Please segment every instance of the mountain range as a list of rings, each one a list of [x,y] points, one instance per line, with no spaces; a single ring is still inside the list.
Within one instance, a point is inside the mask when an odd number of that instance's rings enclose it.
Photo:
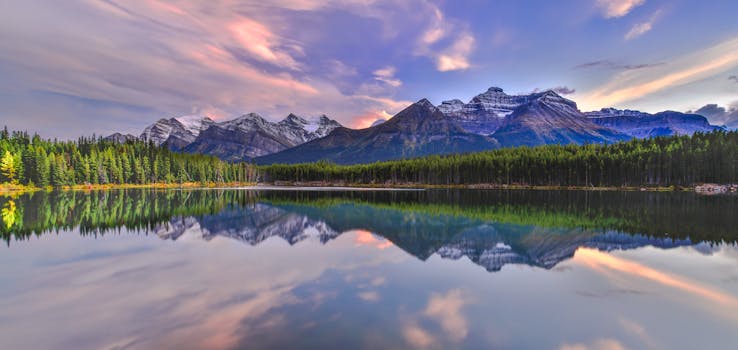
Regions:
[[[467,132],[427,100],[423,99],[405,109],[384,123],[366,129],[354,130],[346,128],[338,128],[327,136],[283,151],[255,159],[260,163],[277,163],[308,162],[322,160],[327,160],[340,164],[363,163],[399,158],[409,158],[435,154],[460,153],[486,150],[500,147],[499,143],[493,138]]]
[[[272,122],[255,113],[249,113],[232,120],[216,122],[206,117],[192,116],[161,119],[146,128],[139,137],[117,133],[106,138],[116,142],[139,139],[168,147],[174,151],[207,154],[231,161],[253,161],[260,164],[309,162],[327,160],[340,164],[350,164],[416,157],[435,154],[465,153],[507,147],[560,144],[613,143],[638,138],[678,135],[690,135],[696,132],[709,132],[723,129],[709,123],[705,116],[669,111],[652,114],[636,111],[607,108],[594,112],[581,112],[574,101],[565,98],[551,90],[520,95],[508,95],[501,88],[492,87],[465,103],[458,99],[446,101],[436,106],[426,99],[421,99],[385,121],[379,120],[366,129],[350,129],[324,115],[314,118],[307,118],[291,114],[279,122]]]

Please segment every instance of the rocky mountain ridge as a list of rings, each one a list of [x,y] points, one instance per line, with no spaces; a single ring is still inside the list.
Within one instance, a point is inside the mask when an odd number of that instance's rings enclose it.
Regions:
[[[638,138],[678,135],[690,135],[696,132],[709,132],[723,129],[710,124],[704,116],[670,111],[651,114],[637,111],[608,108],[593,112],[580,112],[576,103],[551,90],[510,96],[498,87],[492,87],[475,96],[466,103],[457,99],[444,101],[438,106],[423,98],[386,121],[378,120],[368,128],[357,130],[347,128],[323,115],[316,118],[306,118],[293,114],[278,122],[272,122],[255,113],[246,114],[232,120],[216,122],[206,117],[190,116],[162,119],[147,127],[139,138],[178,151],[211,155],[230,161],[255,161],[260,164],[305,162],[327,160],[342,164],[350,164],[416,157],[434,154],[466,153],[503,147],[532,146],[551,144],[613,143]],[[113,134],[106,139],[118,142],[125,142],[132,139],[131,135]]]
[[[249,113],[234,119],[218,122],[203,116],[190,116],[163,118],[145,128],[139,137],[117,133],[104,138],[111,141],[122,143],[136,139],[152,143],[158,146],[165,146],[175,151],[213,155],[226,160],[241,161],[277,152],[327,135],[342,124],[323,115],[313,118],[307,118],[292,114],[278,122],[269,121],[257,113]]]
[[[662,136],[685,135],[690,135],[696,132],[710,132],[724,129],[723,127],[711,125],[707,119],[703,116],[695,114],[670,111],[665,111],[653,114],[632,110],[620,110],[613,108],[604,108],[598,111],[584,113],[592,122],[600,126],[609,128],[629,135],[635,138],[644,138]]]
[[[286,150],[255,159],[260,163],[284,163],[307,162],[326,160],[341,164],[354,164],[402,158],[409,158],[435,154],[462,153],[491,149],[501,146],[495,140],[484,136],[466,132],[426,99],[422,99],[403,110],[386,122],[365,129],[357,130],[338,128],[327,136]]]

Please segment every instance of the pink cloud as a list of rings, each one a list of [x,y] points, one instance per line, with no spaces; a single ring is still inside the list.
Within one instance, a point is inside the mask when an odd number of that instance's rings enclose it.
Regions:
[[[380,119],[388,120],[391,116],[385,111],[371,111],[366,113],[352,118],[354,122],[349,126],[359,129],[367,128],[371,126],[374,122]]]
[[[240,46],[258,59],[282,67],[288,68],[294,70],[299,70],[299,64],[287,53],[280,49],[277,36],[273,33],[264,25],[250,19],[241,17],[238,21],[229,25],[228,27]]]
[[[597,6],[601,8],[603,12],[604,18],[613,18],[622,17],[626,15],[630,12],[635,8],[645,3],[645,0],[597,0]]]

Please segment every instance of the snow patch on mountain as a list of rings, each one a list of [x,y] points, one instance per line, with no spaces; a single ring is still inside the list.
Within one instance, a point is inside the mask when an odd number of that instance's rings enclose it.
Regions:
[[[490,87],[488,90],[474,97],[467,104],[458,99],[444,101],[437,107],[443,114],[455,121],[467,132],[483,135],[490,135],[497,131],[512,114],[519,108],[535,101],[543,101],[562,110],[562,112],[570,114],[579,114],[576,103],[561,96],[551,90],[524,95],[508,95],[500,87]]]
[[[178,121],[182,125],[184,129],[196,136],[202,131],[214,123],[214,121],[207,117],[200,116],[196,115],[190,115],[186,116],[181,116],[173,118]]]
[[[179,149],[194,141],[199,134],[204,130],[216,122],[207,117],[197,116],[182,116],[167,119],[163,118],[159,120],[145,129],[139,138],[144,141],[150,141],[157,145],[168,144],[170,148]]]

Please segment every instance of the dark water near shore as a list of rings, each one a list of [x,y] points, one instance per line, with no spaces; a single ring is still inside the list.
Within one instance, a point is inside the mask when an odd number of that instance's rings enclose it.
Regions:
[[[373,348],[632,349],[733,349],[738,341],[738,196],[699,196],[691,193],[453,190],[403,191],[123,190],[118,191],[37,193],[14,198],[0,197],[1,216],[0,233],[6,246],[0,249],[0,349],[146,349]]]

